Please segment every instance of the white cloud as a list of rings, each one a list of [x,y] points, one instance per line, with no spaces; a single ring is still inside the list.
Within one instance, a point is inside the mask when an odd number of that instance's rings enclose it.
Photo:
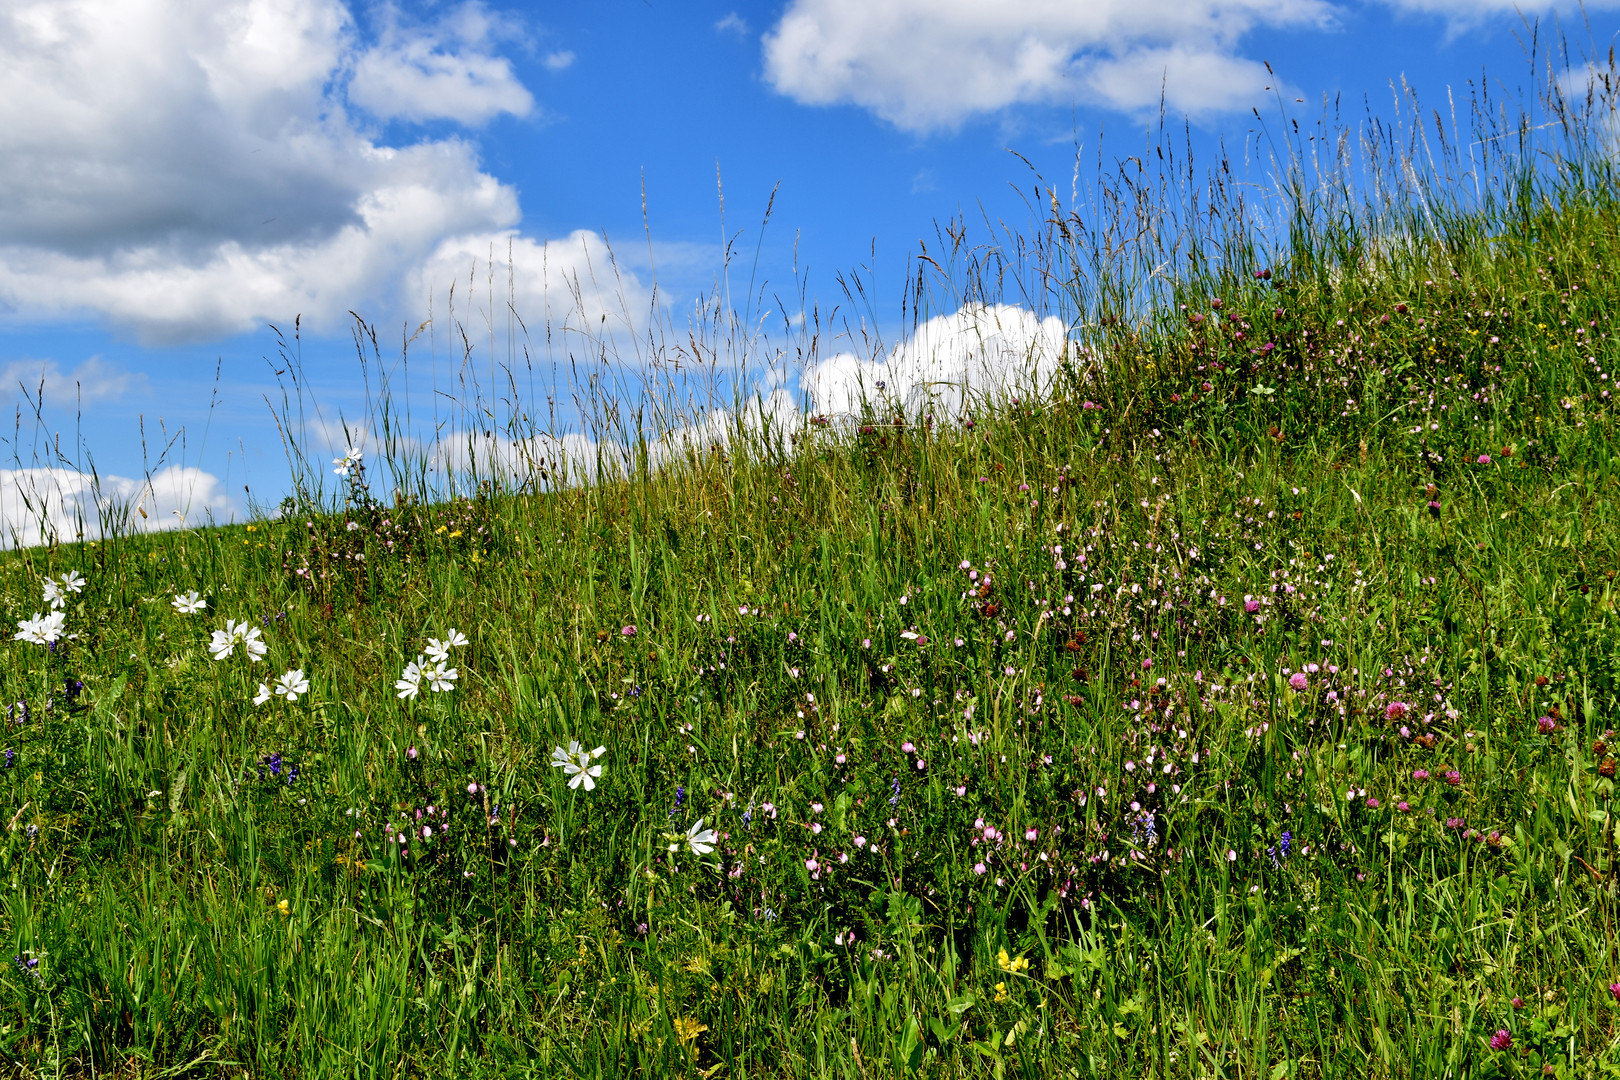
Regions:
[[[1253,100],[1260,65],[1236,55],[1240,39],[1252,29],[1330,25],[1335,9],[1325,0],[1175,0],[1005,0],[991,5],[978,0],[794,0],[765,39],[766,77],[777,90],[807,104],[857,103],[903,129],[918,131],[952,127],[971,116],[1020,103],[1091,101],[1135,113],[1157,107],[1161,84],[1170,108],[1195,115],[1238,107]]]
[[[740,37],[744,37],[748,34],[749,28],[747,22],[734,11],[729,13],[714,23],[714,29],[719,32],[728,32],[733,33]]]
[[[434,138],[396,146],[380,145],[350,108],[349,90],[387,115],[472,121],[531,108],[532,100],[488,47],[497,32],[481,7],[464,4],[432,28],[388,29],[374,45],[363,44],[343,0],[16,0],[0,7],[0,304],[32,317],[96,314],[149,340],[201,339],[302,315],[318,324],[374,300],[447,236],[510,228],[520,217],[515,191],[481,170],[475,148],[459,138]]]
[[[835,355],[807,369],[800,386],[811,399],[813,413],[846,417],[858,413],[863,402],[899,404],[910,417],[932,412],[941,420],[953,419],[980,403],[1016,396],[1038,397],[1048,393],[1066,355],[1072,362],[1079,356],[1062,320],[1051,316],[1041,318],[1022,308],[1006,305],[967,306],[951,315],[932,318],[919,327],[910,339],[897,345],[885,359],[867,360],[848,353]]]
[[[42,399],[45,406],[63,406],[114,398],[145,387],[147,378],[141,374],[124,371],[96,356],[91,356],[69,371],[65,371],[56,361],[48,359],[20,359],[0,366],[0,393],[20,392],[36,404]]]
[[[396,13],[389,11],[381,41],[357,57],[349,86],[348,99],[379,118],[412,120],[449,119],[465,124],[482,124],[500,114],[529,115],[534,103],[531,93],[515,78],[509,61],[487,51],[501,27],[480,5],[468,2],[436,26],[402,30]],[[545,61],[552,66],[554,54]]]
[[[651,292],[631,270],[619,263],[602,237],[587,230],[577,230],[564,239],[541,242],[508,231],[466,235],[445,240],[411,275],[409,302],[425,306],[430,290],[437,306],[443,303],[452,284],[456,282],[459,296],[487,305],[491,288],[499,309],[511,298],[518,315],[533,324],[584,332],[597,339],[643,326],[650,313]]]
[[[542,61],[548,71],[559,72],[567,69],[576,61],[576,55],[570,50],[561,50],[548,53]]]
[[[30,546],[55,540],[96,539],[109,532],[147,532],[228,522],[240,516],[240,509],[226,493],[220,479],[195,467],[166,467],[147,479],[101,476],[65,468],[32,468],[0,471],[0,545]]]

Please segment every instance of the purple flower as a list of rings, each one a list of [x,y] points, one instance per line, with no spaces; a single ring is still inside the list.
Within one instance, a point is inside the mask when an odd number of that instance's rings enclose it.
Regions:
[[[1487,454],[1480,454],[1476,460],[1476,463],[1480,465],[1487,465],[1491,464],[1491,457]]]
[[[1620,983],[1611,983],[1608,987],[1609,992],[1616,1001],[1620,1001]]]
[[[1460,785],[1462,779],[1460,773],[1455,770],[1451,770],[1445,773],[1444,778],[1447,784],[1452,786],[1456,786]]]
[[[1290,677],[1289,682],[1290,686],[1297,692],[1303,692],[1307,690],[1309,686],[1309,678],[1304,672],[1296,672]]]
[[[637,631],[636,625],[625,625],[621,632],[624,637],[632,637],[636,635]]]
[[[1511,1000],[1510,1004],[1514,1010],[1519,1010],[1525,1007],[1525,1001],[1520,997],[1516,997]],[[1611,985],[1611,993],[1615,993],[1615,986],[1619,986],[1620,984]]]
[[[1544,715],[1538,718],[1537,724],[1538,730],[1543,735],[1554,733],[1557,729],[1557,724],[1549,715]]]
[[[1420,768],[1413,771],[1412,776],[1414,780],[1419,781],[1430,779],[1430,773],[1425,769]]]
[[[1509,1049],[1512,1045],[1512,1037],[1509,1031],[1505,1029],[1500,1029],[1490,1037],[1490,1045],[1491,1049],[1499,1051]]]
[[[1365,804],[1368,809],[1377,809],[1380,805],[1380,801],[1376,798],[1368,798]]]
[[[1403,718],[1409,710],[1409,706],[1405,702],[1397,701],[1389,704],[1386,708],[1385,713],[1385,717],[1387,721],[1396,721]]]
[[[1257,599],[1249,598],[1245,600],[1244,608],[1246,612],[1252,614],[1258,612],[1260,608],[1260,603]]]

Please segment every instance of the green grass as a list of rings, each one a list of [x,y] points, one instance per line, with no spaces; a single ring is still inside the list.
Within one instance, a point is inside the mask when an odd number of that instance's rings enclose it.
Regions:
[[[744,440],[620,480],[533,495],[494,485],[449,502],[375,501],[357,473],[346,506],[231,527],[24,550],[0,562],[0,605],[13,621],[39,612],[42,577],[80,572],[58,648],[9,641],[0,653],[11,759],[0,771],[0,927],[18,958],[0,973],[0,1051],[17,1075],[394,1077],[507,1075],[1340,1077],[1608,1075],[1620,1069],[1613,761],[1620,687],[1614,401],[1620,202],[1603,161],[1575,155],[1384,250],[1307,219],[1266,279],[1231,246],[1156,297],[1074,298],[1084,308],[1142,302],[1133,315],[1085,324],[1103,374],[1079,360],[1049,396],[977,410],[972,427],[926,424],[876,408],[848,425],[807,426],[790,447]],[[396,698],[400,668],[455,626],[455,690]],[[550,755],[573,740],[606,748],[595,790],[570,789]],[[207,641],[230,617],[260,627],[269,654],[211,659]],[[311,692],[254,706],[257,685],[298,667]],[[700,821],[721,833],[713,853],[695,855],[679,840]],[[208,610],[182,616],[170,598],[195,588]],[[1055,258],[1073,237],[1042,233]]]

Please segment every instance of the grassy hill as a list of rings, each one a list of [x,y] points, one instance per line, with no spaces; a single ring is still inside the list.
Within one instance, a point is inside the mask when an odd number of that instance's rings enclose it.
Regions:
[[[1574,154],[1502,180],[1500,197],[1428,217],[1424,232],[1304,214],[1273,265],[1241,236],[1129,312],[1101,275],[1054,277],[1092,317],[1057,386],[1039,399],[984,404],[966,424],[931,423],[878,402],[848,423],[806,424],[790,443],[739,441],[621,479],[520,496],[497,484],[451,502],[375,499],[357,467],[346,504],[223,529],[128,536],[21,551],[0,563],[0,606],[46,638],[44,583],[71,573],[58,642],[7,641],[0,654],[7,718],[0,782],[0,927],[15,958],[0,976],[0,1052],[19,1076],[467,1076],[1600,1076],[1620,1070],[1620,970],[1613,801],[1620,688],[1614,399],[1620,204],[1605,157]],[[1048,244],[1082,228],[1057,218]]]

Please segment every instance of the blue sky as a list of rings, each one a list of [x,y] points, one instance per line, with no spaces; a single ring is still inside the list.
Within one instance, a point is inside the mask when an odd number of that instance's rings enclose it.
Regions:
[[[1110,157],[1140,149],[1162,93],[1172,123],[1190,122],[1204,160],[1219,140],[1238,151],[1262,115],[1313,118],[1337,95],[1352,113],[1391,114],[1391,82],[1405,78],[1431,107],[1483,78],[1509,90],[1530,85],[1526,21],[1540,19],[1544,52],[1555,26],[1591,55],[1606,52],[1620,24],[1614,4],[1513,6],[1460,0],[1400,0],[1367,4],[1316,0],[789,0],[775,3],[639,0],[525,4],[319,0],[15,0],[0,11],[0,377],[23,421],[0,466],[50,466],[82,502],[87,451],[100,474],[134,479],[155,464],[169,471],[150,493],[139,480],[108,482],[113,493],[165,509],[152,521],[240,516],[249,502],[279,500],[288,473],[266,396],[279,403],[277,327],[303,317],[302,366],[325,420],[357,416],[365,397],[346,314],[356,310],[378,327],[384,359],[422,322],[408,383],[418,421],[443,407],[458,348],[445,295],[481,255],[515,253],[511,285],[533,339],[545,325],[619,325],[619,291],[639,312],[657,292],[671,326],[716,282],[726,238],[736,236],[735,301],[750,277],[823,308],[846,302],[837,277],[859,271],[873,288],[868,316],[891,345],[906,335],[899,298],[915,243],[956,213],[1027,220],[1015,185],[1031,185],[1021,154],[1064,191],[1078,147]],[[607,238],[624,279],[622,290],[587,285],[574,312],[568,282],[604,267]],[[0,476],[0,531],[23,530],[17,473]],[[43,382],[47,391],[40,424],[19,385]],[[477,312],[461,308],[478,351],[488,342]],[[771,192],[777,192],[769,230],[757,228]]]

